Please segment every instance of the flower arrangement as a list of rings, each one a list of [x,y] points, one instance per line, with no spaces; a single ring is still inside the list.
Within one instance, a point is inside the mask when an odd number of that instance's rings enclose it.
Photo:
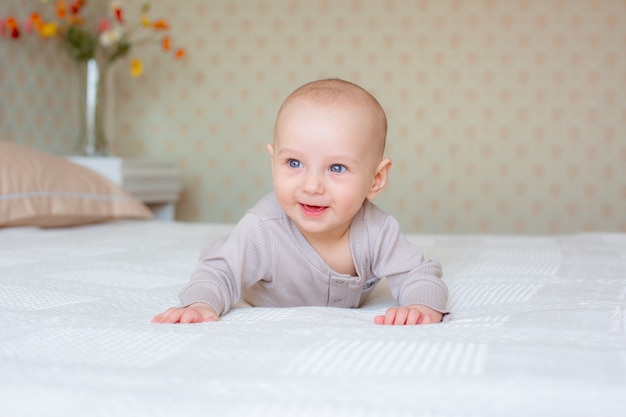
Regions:
[[[53,2],[49,0],[39,0],[54,8],[43,15],[54,15],[55,19],[47,19],[37,12],[32,13],[22,22],[13,17],[0,18],[0,35],[12,39],[18,39],[29,34],[35,34],[44,39],[58,39],[69,56],[79,64],[80,98],[79,106],[80,120],[78,139],[80,152],[89,155],[106,155],[110,152],[106,129],[105,117],[108,99],[106,80],[110,64],[127,55],[137,46],[147,43],[160,43],[162,50],[177,59],[183,58],[186,53],[184,48],[173,48],[172,40],[169,33],[170,25],[166,19],[151,19],[147,16],[151,6],[147,2],[142,6],[140,18],[135,22],[128,22],[120,1],[109,1],[107,15],[98,19],[86,20],[86,0],[57,0]],[[130,74],[136,78],[141,75],[144,69],[142,61],[137,57],[130,61]]]
[[[184,48],[173,48],[172,40],[169,33],[170,25],[166,19],[149,19],[150,3],[145,3],[141,9],[141,16],[138,22],[130,23],[127,19],[120,1],[110,1],[107,15],[89,25],[83,15],[87,0],[74,0],[70,2],[63,0],[42,0],[42,2],[54,6],[55,19],[46,21],[39,12],[33,12],[22,23],[16,17],[0,18],[0,36],[17,39],[31,33],[37,34],[42,38],[58,38],[70,57],[77,61],[87,61],[94,58],[103,66],[129,54],[135,47],[146,43],[159,42],[164,52],[173,54],[174,58],[181,59],[186,53]],[[143,73],[143,62],[135,57],[130,64],[130,73],[136,77]]]

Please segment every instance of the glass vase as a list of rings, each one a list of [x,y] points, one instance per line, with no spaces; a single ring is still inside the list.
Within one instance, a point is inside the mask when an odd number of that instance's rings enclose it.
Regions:
[[[108,156],[111,152],[107,132],[107,108],[110,97],[110,91],[107,80],[109,66],[93,58],[85,61],[79,61],[79,110],[80,118],[78,143],[79,147],[78,152],[83,155],[90,156]]]

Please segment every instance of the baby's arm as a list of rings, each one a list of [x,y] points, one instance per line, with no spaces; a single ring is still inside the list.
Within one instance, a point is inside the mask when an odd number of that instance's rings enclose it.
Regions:
[[[159,314],[153,318],[152,323],[196,323],[218,321],[219,317],[215,311],[210,305],[203,303],[196,303],[186,307],[178,308],[170,308],[164,312]]]
[[[413,304],[405,307],[392,307],[388,309],[384,315],[375,316],[374,322],[377,324],[390,325],[405,325],[428,324],[441,322],[443,315],[442,313],[425,306],[417,304]]]

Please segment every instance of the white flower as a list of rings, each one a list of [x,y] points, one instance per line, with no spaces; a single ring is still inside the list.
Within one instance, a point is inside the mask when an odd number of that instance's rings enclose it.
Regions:
[[[121,27],[116,26],[102,32],[99,37],[100,44],[105,48],[110,46],[114,44],[120,40],[123,36],[123,32]]]

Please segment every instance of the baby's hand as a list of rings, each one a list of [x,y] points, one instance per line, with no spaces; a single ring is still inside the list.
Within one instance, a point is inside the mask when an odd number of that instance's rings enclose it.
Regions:
[[[374,320],[375,324],[392,325],[408,325],[425,324],[438,323],[442,320],[443,314],[426,306],[414,304],[404,307],[392,307],[388,309],[384,315],[376,316]]]
[[[218,321],[219,317],[210,305],[202,303],[196,303],[189,306],[181,308],[170,308],[164,312],[155,316],[152,320],[153,323],[196,323]]]

